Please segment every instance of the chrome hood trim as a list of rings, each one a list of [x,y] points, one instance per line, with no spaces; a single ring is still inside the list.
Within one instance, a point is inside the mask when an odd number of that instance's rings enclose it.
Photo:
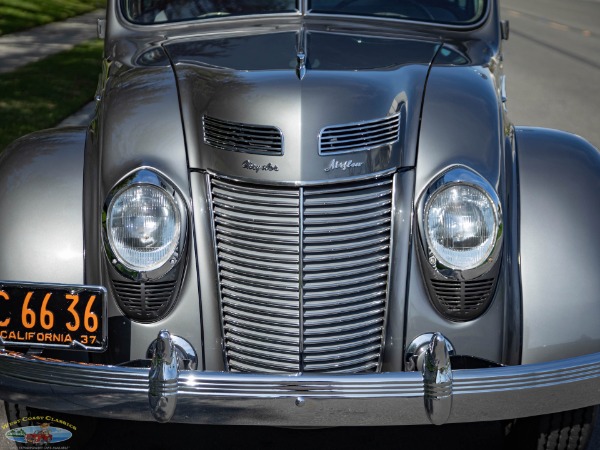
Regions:
[[[189,167],[240,179],[277,183],[286,182],[295,184],[337,180],[357,176],[364,176],[400,167],[403,154],[408,146],[415,147],[422,101],[427,72],[439,46],[436,41],[303,31],[248,35],[224,39],[214,38],[181,38],[164,44],[176,74],[189,154]],[[206,141],[202,118],[207,116],[226,122],[271,127],[282,132],[284,147],[281,155],[268,155],[217,148]],[[372,139],[351,153],[319,154],[319,137],[324,129],[367,124],[399,116],[398,138]],[[303,76],[298,76],[298,56],[301,52]],[[253,170],[257,167],[269,167],[274,170]]]

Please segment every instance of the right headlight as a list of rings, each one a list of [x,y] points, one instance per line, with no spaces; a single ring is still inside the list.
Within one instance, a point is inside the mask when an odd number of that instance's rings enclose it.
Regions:
[[[495,189],[488,181],[478,174],[464,167],[457,166],[449,169],[432,182],[421,197],[417,212],[419,220],[420,246],[418,253],[426,286],[433,305],[443,316],[453,321],[463,321],[475,319],[485,312],[492,300],[500,270],[503,230],[501,205]]]
[[[488,194],[481,188],[474,185],[454,183],[443,186],[434,192],[428,200],[425,206],[425,216],[424,221],[428,246],[435,258],[444,266],[452,269],[465,270],[473,269],[480,266],[488,260],[495,246],[499,224],[499,218],[496,206]]]
[[[432,183],[422,198],[420,210],[421,234],[425,252],[430,265],[446,278],[465,279],[474,278],[482,274],[496,260],[502,236],[502,212],[498,196],[494,188],[481,176],[465,168],[456,167],[447,171]]]

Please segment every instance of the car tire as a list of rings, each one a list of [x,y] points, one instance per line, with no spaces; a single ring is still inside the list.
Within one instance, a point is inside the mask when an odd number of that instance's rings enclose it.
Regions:
[[[18,404],[4,402],[8,423],[11,429],[38,425],[40,421],[35,419],[29,420],[27,419],[42,417],[55,419],[57,427],[67,429],[72,432],[72,437],[67,441],[46,445],[41,448],[51,449],[55,447],[72,450],[84,450],[95,432],[97,420],[95,418],[42,410],[32,408]],[[31,444],[25,444],[15,443],[18,449],[25,448],[29,449],[32,448]]]
[[[509,448],[518,448],[544,450],[586,450],[592,435],[597,414],[598,406],[591,406],[586,408],[515,420],[506,428],[509,430],[508,435]]]

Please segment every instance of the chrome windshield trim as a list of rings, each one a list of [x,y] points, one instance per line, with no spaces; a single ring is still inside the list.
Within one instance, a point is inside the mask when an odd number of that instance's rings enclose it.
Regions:
[[[482,26],[488,19],[491,13],[493,0],[486,0],[485,10],[479,20],[469,23],[459,24],[429,21],[423,21],[407,19],[395,18],[373,15],[346,14],[340,13],[332,13],[312,12],[308,7],[308,0],[306,0],[306,9],[304,14],[308,17],[323,18],[330,18],[348,19],[373,20],[391,23],[397,23],[412,24],[418,26],[441,28],[448,30],[466,31],[476,29]]]
[[[192,19],[151,23],[140,23],[130,20],[124,12],[124,2],[127,0],[114,0],[116,14],[120,24],[128,28],[136,30],[152,30],[193,25],[204,24],[211,24],[229,21],[265,19],[276,17],[300,17],[304,15],[305,7],[305,0],[299,0],[297,3],[298,8],[294,11],[288,11],[257,14],[248,14],[230,15]]]
[[[492,10],[492,0],[486,0],[485,11],[477,21],[469,23],[461,24],[393,18],[371,15],[364,15],[336,13],[328,13],[312,12],[308,6],[308,0],[299,0],[298,4],[299,8],[295,11],[269,13],[213,17],[195,20],[187,20],[144,24],[134,22],[128,19],[123,11],[123,0],[115,0],[117,17],[121,25],[132,30],[163,30],[167,28],[182,28],[204,24],[208,25],[227,22],[240,22],[260,20],[271,20],[275,18],[296,18],[301,17],[323,19],[330,21],[332,19],[377,21],[392,24],[410,24],[418,27],[439,28],[455,31],[467,31],[479,28],[488,20]]]

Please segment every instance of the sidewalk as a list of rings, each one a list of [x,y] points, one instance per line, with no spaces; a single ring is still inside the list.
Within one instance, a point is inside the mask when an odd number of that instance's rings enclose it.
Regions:
[[[97,38],[97,19],[105,17],[105,10],[101,9],[83,15],[74,17],[61,22],[57,22],[20,32],[0,36],[0,73],[7,73],[27,64],[59,52],[67,50],[84,41]]]

